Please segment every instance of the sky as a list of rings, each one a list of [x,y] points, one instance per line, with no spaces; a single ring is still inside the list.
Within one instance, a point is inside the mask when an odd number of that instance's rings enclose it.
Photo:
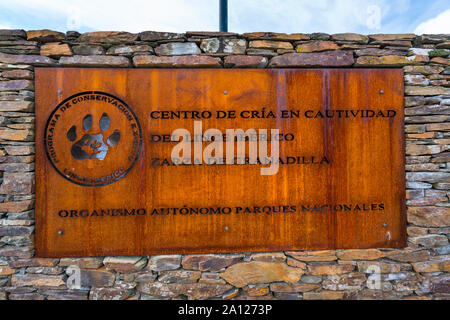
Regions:
[[[315,32],[336,33],[351,32],[363,34],[386,33],[414,33],[418,34],[443,33],[450,33],[450,0],[268,0],[228,0],[229,31],[238,33],[264,31],[291,33],[310,33]],[[0,0],[0,29],[23,29],[27,30],[48,29],[63,31],[73,30],[81,32],[98,31],[127,31],[131,32],[152,31],[182,32],[191,31],[218,31],[219,0],[125,0],[121,1],[111,0]]]

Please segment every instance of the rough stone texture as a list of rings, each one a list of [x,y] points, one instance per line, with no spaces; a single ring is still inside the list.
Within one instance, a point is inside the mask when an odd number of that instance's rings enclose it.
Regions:
[[[400,272],[401,270],[401,265],[397,263],[386,262],[380,261],[371,261],[369,262],[363,261],[361,262],[357,262],[357,268],[359,272],[366,273],[371,273],[378,272],[382,274],[396,274]]]
[[[33,258],[31,259],[23,259],[11,261],[9,264],[12,268],[33,267],[53,267],[57,265],[59,261],[59,259],[47,258]]]
[[[33,30],[27,31],[27,40],[32,41],[36,41],[44,43],[49,42],[56,42],[61,41],[65,39],[65,34],[61,32],[45,29],[43,30]]]
[[[314,290],[320,288],[320,285],[316,284],[299,283],[295,284],[279,283],[274,283],[270,284],[270,290],[273,292],[296,293],[294,292],[306,292]]]
[[[413,56],[409,57],[401,56],[361,56],[363,57],[358,57],[356,62],[356,66],[373,67],[387,67],[404,66],[424,62],[428,62],[428,56]]]
[[[187,296],[189,299],[194,300],[211,298],[220,296],[232,288],[233,287],[229,285],[211,284],[191,284],[173,283],[169,284],[157,283],[139,283],[137,289],[141,292],[149,295],[158,297],[163,298],[175,298],[181,295]]]
[[[396,250],[389,252],[386,254],[386,258],[390,259],[391,260],[403,262],[409,262],[422,261],[427,259],[430,255],[431,254],[427,251],[423,250],[405,249],[407,250]]]
[[[56,276],[48,275],[28,274],[23,275],[13,275],[11,279],[11,285],[19,287],[23,286],[46,287],[65,287],[66,284],[63,276],[60,275]]]
[[[395,56],[406,55],[407,53],[408,52],[393,49],[391,50],[375,48],[365,48],[360,50],[356,50],[355,53],[358,56]]]
[[[227,32],[205,31],[187,31],[186,33],[186,37],[189,38],[193,38],[212,37],[229,37],[236,36],[239,34],[231,32]]]
[[[315,275],[333,275],[346,273],[352,271],[354,268],[354,266],[350,264],[312,264],[310,265],[309,266],[309,270],[310,274]]]
[[[51,58],[43,56],[37,55],[16,55],[10,54],[0,53],[0,63],[15,64],[21,64],[39,66],[48,66],[53,65],[56,63]]]
[[[412,264],[414,271],[422,273],[446,272],[450,272],[450,255],[446,255],[448,256],[433,257],[428,261],[418,262],[412,263]]]
[[[22,39],[26,39],[27,35],[25,31],[24,30],[16,29],[0,29],[0,39],[3,40],[11,40]]]
[[[78,43],[97,43],[110,44],[131,43],[138,39],[138,34],[133,34],[126,32],[119,32],[115,31],[105,32],[100,31],[98,32],[91,32],[82,34],[77,40]]]
[[[319,292],[308,292],[304,293],[303,298],[305,300],[339,300],[344,299],[345,295],[345,292],[331,291],[323,291]]]
[[[296,52],[301,53],[319,52],[324,51],[335,50],[339,49],[339,45],[332,41],[322,41],[318,40],[320,41],[315,41],[298,44],[296,48]]]
[[[431,291],[435,293],[444,293],[448,294],[450,291],[450,277],[447,272],[447,274],[443,275],[444,276],[439,277],[433,281],[431,287]]]
[[[29,90],[33,89],[33,84],[31,81],[27,80],[10,80],[8,81],[1,81],[0,84],[0,92],[3,91],[12,91]]]
[[[367,36],[353,33],[343,33],[339,34],[335,34],[331,36],[332,41],[343,42],[353,42],[361,44],[366,44],[369,42],[369,38]]]
[[[120,56],[106,56],[96,55],[90,56],[74,55],[76,56],[65,57],[61,57],[60,61],[59,61],[62,66],[79,67],[87,67],[85,66],[94,67],[130,67],[130,62],[128,58]]]
[[[375,260],[381,258],[385,256],[385,254],[379,250],[375,249],[368,249],[364,250],[360,249],[355,249],[351,250],[346,250],[337,252],[337,257],[342,260]]]
[[[245,54],[247,43],[245,40],[241,39],[232,39],[224,38],[223,41],[223,53],[230,54]]]
[[[46,297],[47,300],[87,300],[88,298],[89,291],[85,290],[56,290],[51,289],[47,290],[43,290],[42,292]]]
[[[183,258],[182,265],[184,269],[192,270],[211,271],[218,271],[222,269],[238,262],[238,261],[242,260],[243,256],[241,255],[222,255],[224,256],[218,255],[188,255]]]
[[[203,39],[200,46],[203,52],[214,54],[212,53],[233,54],[245,54],[246,50],[247,44],[246,40],[242,39],[218,38],[210,38],[206,39]]]
[[[225,67],[236,68],[262,68],[266,67],[268,63],[268,59],[266,57],[260,56],[256,56],[236,55],[231,55],[233,56],[228,56],[224,58],[224,65]]]
[[[284,33],[264,32],[254,32],[252,33],[244,33],[243,36],[248,39],[251,40],[261,39],[270,40],[290,41],[294,41],[309,40],[311,36],[304,34],[300,33],[288,34]]]
[[[91,292],[90,290],[89,300],[124,300],[128,298],[130,294],[129,290],[117,288],[92,288]]]
[[[162,271],[178,269],[180,267],[181,263],[181,256],[179,255],[162,255],[158,256],[152,256],[148,264],[148,268],[151,270],[156,271]]]
[[[369,38],[372,40],[383,41],[402,40],[413,40],[417,37],[413,34],[372,34],[374,35],[369,35]]]
[[[182,39],[184,38],[184,34],[166,32],[146,31],[139,33],[140,40],[145,41],[166,41]]]
[[[34,192],[34,173],[7,173],[5,172],[3,176],[3,182],[0,187],[0,194],[9,194],[13,195],[24,194],[29,194]]]
[[[158,281],[164,283],[196,283],[199,279],[201,276],[201,272],[199,271],[175,270],[177,271],[164,271],[159,273]]]
[[[426,87],[416,86],[406,86],[405,88],[405,92],[407,95],[418,96],[430,96],[446,94],[450,94],[450,90],[449,88],[439,87],[434,87],[430,86]]]
[[[324,289],[329,290],[358,290],[362,289],[366,280],[366,275],[359,273],[356,272],[352,273],[328,276],[325,281],[323,281],[322,285]]]
[[[71,56],[72,52],[68,44],[64,43],[60,43],[54,42],[56,43],[49,43],[42,46],[41,45],[41,49],[40,54],[43,56],[47,56],[55,58],[58,58],[62,56]]]
[[[294,268],[286,266],[284,263],[258,262],[242,262],[229,267],[225,272],[221,274],[221,277],[231,284],[239,288],[249,284],[267,283],[279,281],[294,283],[298,281],[303,273],[301,269]]]
[[[13,79],[33,79],[33,72],[32,72],[28,70],[10,70],[2,73],[2,76],[6,78]]]
[[[145,267],[147,263],[147,259],[139,256],[134,257],[130,256],[124,257],[108,257],[103,260],[103,264],[105,265],[108,270],[113,270],[117,272],[125,273],[129,273],[138,271]]]
[[[16,273],[16,270],[12,268],[10,268],[7,266],[0,266],[0,275],[1,277],[6,276],[12,275],[12,274]]]
[[[206,38],[208,39],[203,39],[201,42],[200,47],[203,52],[210,53],[218,53],[221,45],[221,41],[217,38]]]
[[[198,32],[176,33],[145,31],[138,34],[119,32],[64,33],[50,30],[0,30],[0,299],[33,300],[194,299],[403,299],[450,299],[450,210],[449,201],[450,179],[450,110],[449,61],[450,35],[379,34],[366,36],[356,34],[294,33],[255,32],[243,34],[215,32]],[[34,251],[34,136],[34,67],[40,66],[199,68],[334,67],[388,67],[403,68],[405,87],[405,110],[407,205],[407,247],[399,249],[357,249],[228,254],[163,255],[127,257],[87,257],[51,259],[36,258]],[[82,289],[67,288],[69,274],[67,267],[80,267]],[[381,288],[369,288],[374,270],[381,275]]]
[[[75,55],[100,55],[105,53],[105,49],[102,46],[98,45],[85,44],[81,44],[72,47],[72,50]]]
[[[81,287],[110,287],[114,284],[115,278],[114,273],[101,269],[96,270],[90,269],[80,269],[81,283]]]
[[[65,267],[73,266],[77,266],[84,269],[96,269],[102,266],[103,264],[103,258],[99,257],[89,257],[85,258],[61,258],[59,265]]]
[[[293,49],[293,45],[289,42],[280,41],[260,40],[253,40],[255,41],[250,41],[249,46],[250,48],[267,49]]]
[[[269,252],[265,253],[262,253],[252,254],[250,257],[251,260],[254,261],[275,262],[282,262],[286,260],[286,258],[285,254],[276,252]]]
[[[34,103],[30,101],[20,100],[16,101],[0,101],[0,112],[20,111],[29,112],[33,111]]]
[[[353,52],[351,51],[341,51],[331,51],[320,53],[290,53],[279,56],[272,58],[269,64],[269,67],[315,67],[319,66],[324,67],[350,66],[354,63]]]
[[[321,251],[296,251],[286,252],[286,254],[293,257],[294,259],[307,262],[315,261],[319,262],[328,261],[332,261],[337,260],[337,257],[334,250],[323,250]]]
[[[149,53],[153,52],[153,48],[151,46],[147,45],[120,45],[109,48],[106,53],[108,55],[117,55],[130,56],[134,54],[142,54]]]
[[[133,62],[136,67],[177,67],[181,68],[188,67],[196,67],[200,68],[207,67],[221,67],[221,62],[220,58],[216,58],[208,56],[200,56],[196,55],[184,56],[166,56],[142,55],[138,55],[133,58]]]
[[[16,201],[6,202],[0,203],[0,212],[11,212],[9,213],[22,212],[31,209],[34,204],[35,203],[31,200],[26,200],[22,201]]]
[[[408,222],[415,225],[427,227],[444,227],[450,225],[450,209],[447,207],[409,207],[407,211]]]
[[[196,55],[201,53],[200,49],[199,48],[195,43],[189,42],[172,42],[174,43],[170,43],[162,44],[154,49],[156,53],[156,54],[161,55],[167,56],[182,55]]]

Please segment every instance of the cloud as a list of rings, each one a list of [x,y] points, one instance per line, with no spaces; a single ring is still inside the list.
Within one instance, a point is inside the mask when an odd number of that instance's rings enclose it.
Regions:
[[[77,30],[82,32],[96,30],[111,30],[137,32],[149,30],[178,32],[193,31],[218,31],[219,0],[127,0],[123,1],[101,0],[0,0],[0,25],[5,21],[24,29],[46,28],[64,31]],[[301,33],[322,32],[330,33],[353,32],[365,34],[370,33],[393,33],[412,32],[416,24],[411,21],[421,16],[431,17],[441,10],[447,0],[430,0],[426,2],[421,0],[305,0],[229,0],[229,30],[238,33],[257,31],[267,31],[293,33],[297,32]],[[448,32],[448,28],[439,27],[438,33]]]
[[[136,32],[147,30],[170,31],[205,30],[218,30],[218,2],[210,0],[192,0],[188,1],[172,0],[157,1],[131,0],[122,1],[100,0],[80,0],[76,1],[60,0],[22,0],[6,1],[0,0],[0,8],[5,7],[18,16],[26,12],[28,21],[21,21],[22,28],[27,28],[39,21],[43,28],[56,28],[63,31],[84,28],[95,30],[116,30]],[[58,22],[58,26],[49,26],[49,18]]]
[[[8,23],[4,22],[0,22],[0,30],[3,29],[13,29],[12,25]]]
[[[450,8],[437,16],[422,23],[418,25],[414,32],[417,34],[435,34],[450,33]]]
[[[14,15],[20,16],[23,12],[27,13],[26,20],[16,24],[24,25],[23,28],[34,28],[39,25],[48,28],[56,28],[63,31],[68,30],[86,29],[95,30],[119,30],[135,32],[147,30],[182,32],[193,30],[216,31],[218,27],[218,0],[191,0],[187,1],[179,0],[130,0],[122,1],[100,0],[80,0],[76,1],[60,0],[0,0],[0,5],[12,11]],[[368,22],[372,14],[367,9],[373,7],[379,8],[379,19],[383,19],[387,14],[408,6],[409,0],[396,0],[396,5],[392,5],[391,0],[368,0],[364,1],[356,0],[285,0],[281,1],[267,0],[229,0],[229,30],[235,32],[267,31],[286,32],[315,32],[319,31],[331,33],[346,32],[364,32],[369,31]]]
[[[388,0],[369,0],[365,1],[355,0],[342,0],[338,1],[332,0],[294,0],[276,1],[270,0],[250,1],[230,0],[230,26],[233,30],[239,32],[258,31],[297,32],[303,33],[320,32],[336,33],[345,32],[366,32],[369,28],[368,26],[373,14],[367,9],[374,7],[378,9],[377,11],[380,22],[386,14],[395,10]],[[407,3],[405,0],[396,0],[398,2]]]

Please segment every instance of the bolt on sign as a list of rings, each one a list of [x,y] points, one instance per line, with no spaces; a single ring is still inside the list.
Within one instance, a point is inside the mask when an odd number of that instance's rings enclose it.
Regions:
[[[405,211],[403,73],[401,69],[271,69],[265,70],[239,69],[156,69],[36,68],[36,231],[37,255],[44,257],[271,251],[405,246]]]

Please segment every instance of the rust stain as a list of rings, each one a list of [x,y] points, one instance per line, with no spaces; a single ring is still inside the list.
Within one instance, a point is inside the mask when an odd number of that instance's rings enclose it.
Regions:
[[[36,225],[37,255],[43,257],[191,253],[244,252],[404,246],[406,242],[406,220],[404,192],[403,78],[401,70],[337,69],[284,69],[280,70],[188,69],[166,70],[162,69],[36,68]],[[43,140],[47,121],[57,104],[69,96],[86,90],[107,92],[125,101],[134,112],[142,127],[142,148],[138,160],[125,177],[111,184],[99,187],[88,187],[75,184],[62,177],[52,166],[45,150]],[[193,119],[152,120],[149,115],[151,111],[203,110],[244,111],[260,110],[264,107],[278,115],[284,108],[300,109],[300,118],[274,119],[270,118],[202,119],[204,129],[217,128],[224,132],[229,128],[279,129],[295,136],[294,141],[280,142],[280,157],[297,156],[311,160],[311,156],[329,158],[330,164],[303,164],[281,165],[278,174],[271,176],[260,176],[259,166],[246,165],[192,166],[154,165],[153,158],[170,159],[173,143],[151,142],[151,134],[169,135],[177,128],[193,129]],[[399,115],[393,119],[365,119],[305,118],[305,110],[321,111],[341,109],[357,110],[367,108],[394,109]],[[57,213],[61,210],[105,210],[120,208],[146,210],[146,215],[61,218]],[[373,204],[382,202],[385,210],[338,212],[303,212],[302,206]],[[152,214],[153,210],[184,207],[197,208],[229,207],[233,209],[229,214]],[[100,118],[102,112],[93,102],[62,126],[70,127],[74,120],[80,127],[87,112]],[[60,156],[70,162],[70,145],[65,134],[54,138],[62,149]],[[235,213],[236,208],[271,207],[272,213]],[[116,156],[120,161],[122,147],[132,143],[132,136],[122,135]],[[92,175],[98,170],[111,170],[115,161],[105,161],[100,168],[91,161]],[[296,212],[282,214],[279,207],[296,206]],[[119,127],[123,122],[118,115],[110,120]],[[387,88],[381,97],[378,92],[380,84]],[[83,168],[81,162],[73,164],[75,168]],[[55,88],[64,88],[59,96]],[[64,235],[56,233],[62,227]]]

